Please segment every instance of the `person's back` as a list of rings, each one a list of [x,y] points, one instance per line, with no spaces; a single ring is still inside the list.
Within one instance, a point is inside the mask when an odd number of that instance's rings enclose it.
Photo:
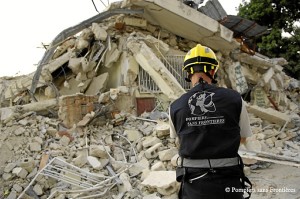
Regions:
[[[241,105],[242,101],[240,95],[236,92],[230,89],[220,88],[213,85],[204,84],[204,85],[199,84],[173,103],[170,110],[174,111],[174,118],[172,118],[176,129],[178,129],[178,137],[180,138],[182,146],[190,146],[187,148],[180,148],[180,156],[186,158],[199,159],[212,158],[236,157],[240,141],[240,135],[239,120],[241,109]],[[199,104],[199,98],[202,98],[203,102]]]
[[[177,175],[178,181],[182,182],[179,198],[200,199],[226,198],[235,199],[243,198],[243,192],[234,192],[233,189],[238,190],[245,188],[239,180],[244,178],[240,157],[238,155],[238,150],[241,138],[251,135],[248,118],[245,118],[246,111],[239,93],[233,90],[219,87],[211,84],[216,82],[213,77],[218,67],[218,63],[214,54],[209,48],[198,45],[187,53],[185,60],[184,70],[189,74],[187,80],[192,82],[193,88],[170,105],[170,117],[171,131],[175,131],[179,139],[179,150],[180,160],[178,164]],[[246,123],[246,128],[241,124],[241,120]],[[241,126],[243,133],[241,134]],[[230,191],[226,191],[229,187]]]

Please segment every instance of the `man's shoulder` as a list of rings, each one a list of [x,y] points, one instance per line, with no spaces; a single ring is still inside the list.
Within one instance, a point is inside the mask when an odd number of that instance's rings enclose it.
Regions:
[[[235,90],[234,90],[230,88],[219,87],[217,88],[224,92],[234,95],[241,96],[240,93]]]
[[[172,102],[171,102],[170,106],[178,105],[184,103],[182,102],[187,101],[190,95],[190,93],[188,92],[186,93],[185,93],[178,98]]]

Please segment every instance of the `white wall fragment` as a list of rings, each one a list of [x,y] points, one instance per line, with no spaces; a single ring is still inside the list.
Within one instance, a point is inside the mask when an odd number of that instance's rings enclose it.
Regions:
[[[263,79],[264,83],[267,84],[273,76],[275,73],[273,68],[269,68],[265,74],[264,72]]]
[[[149,187],[156,188],[159,193],[163,195],[170,195],[174,193],[178,190],[178,182],[176,182],[176,175],[175,171],[151,171],[149,174],[142,183],[143,186]]]
[[[232,88],[242,94],[244,94],[248,89],[248,87],[246,79],[244,75],[243,74],[242,67],[240,63],[241,62],[234,62],[226,68],[226,71],[229,77],[229,79],[231,83]]]
[[[96,23],[92,23],[92,27],[91,28],[94,34],[95,39],[97,40],[106,41],[108,34],[105,29],[100,26],[100,25]]]

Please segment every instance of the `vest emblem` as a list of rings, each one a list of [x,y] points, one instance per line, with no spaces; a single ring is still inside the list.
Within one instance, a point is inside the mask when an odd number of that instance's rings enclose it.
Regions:
[[[208,92],[204,91],[200,92],[198,92],[194,94],[189,98],[188,103],[192,115],[195,115],[200,116],[205,114],[208,112],[215,112],[216,110],[216,108],[212,98],[215,93]]]

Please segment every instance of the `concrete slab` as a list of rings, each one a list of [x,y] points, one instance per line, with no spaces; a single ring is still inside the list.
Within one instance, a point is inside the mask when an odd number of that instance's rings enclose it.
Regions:
[[[71,51],[68,52],[62,55],[54,60],[49,62],[49,64],[45,65],[43,69],[43,70],[47,70],[46,69],[50,71],[51,72],[55,71],[57,69],[67,62],[68,61],[69,61],[71,57],[75,57],[75,52]]]
[[[282,125],[282,126],[286,124],[284,123],[287,123],[287,127],[292,128],[294,127],[294,125],[291,121],[291,120],[290,116],[286,114],[275,110],[270,108],[265,109],[257,106],[255,105],[251,105],[253,106],[248,106],[247,109],[249,113],[253,113],[255,115],[259,117],[275,124]]]
[[[248,87],[246,79],[243,73],[242,68],[240,62],[234,62],[234,63],[226,68],[227,74],[228,72],[229,79],[231,82],[231,84],[232,88],[242,94],[244,94],[248,89]]]
[[[110,68],[113,64],[113,63],[117,62],[121,54],[121,53],[118,49],[118,47],[116,43],[112,43],[111,48],[106,54],[105,57],[105,61],[104,63],[105,67]]]
[[[73,78],[68,81],[69,85],[69,88],[62,86],[62,88],[60,88],[60,94],[63,95],[70,95],[78,93],[82,93],[86,91],[87,88],[91,81],[91,79],[89,79],[83,82],[78,81],[74,78]],[[83,84],[83,85],[81,84],[82,82]]]
[[[95,39],[97,40],[106,41],[108,35],[105,29],[99,26],[99,24],[95,23],[93,23],[92,26],[92,28],[91,28],[94,34]]]
[[[90,84],[85,93],[85,94],[90,95],[96,95],[101,92],[103,92],[106,88],[106,86],[109,75],[108,73],[103,73],[105,74],[102,74],[98,76],[93,78]]]
[[[138,41],[129,41],[127,46],[134,54],[134,56],[136,60],[143,69],[151,76],[154,81],[158,86],[163,93],[171,99],[176,99],[185,92],[185,91],[175,78],[164,65],[157,57],[147,45],[142,41],[136,42]]]
[[[265,108],[265,107],[269,106],[269,101],[267,95],[267,94],[263,88],[261,87],[256,87],[252,92],[252,98],[253,98],[252,100],[253,104],[257,105],[257,106]]]
[[[159,193],[163,195],[170,195],[174,193],[178,190],[178,184],[176,181],[176,172],[174,171],[151,171],[144,181],[141,183],[142,185],[147,187],[156,188]]]
[[[275,65],[270,61],[261,57],[254,55],[253,56],[245,53],[236,53],[238,54],[233,54],[233,58],[240,61],[240,62],[248,64],[252,66],[253,67],[257,68],[268,69],[273,66]]]
[[[239,47],[239,44],[232,40],[232,31],[221,25],[215,20],[192,8],[186,5],[180,0],[175,0],[171,3],[167,0],[127,0],[127,6],[134,5],[139,6],[145,9],[144,13],[142,17],[154,25],[158,25],[163,28],[177,35],[190,40],[201,43],[210,47],[216,50],[224,52],[226,55],[228,51]]]
[[[275,73],[273,68],[269,68],[268,70],[263,76],[264,83],[267,84],[273,76]]]
[[[122,66],[123,66],[122,69],[124,68],[124,70],[122,72],[123,77],[124,81],[124,85],[127,86],[131,86],[135,84],[135,80],[137,79],[139,72],[139,66],[137,62],[133,56],[129,56],[121,60]],[[121,56],[124,57],[126,56]]]

